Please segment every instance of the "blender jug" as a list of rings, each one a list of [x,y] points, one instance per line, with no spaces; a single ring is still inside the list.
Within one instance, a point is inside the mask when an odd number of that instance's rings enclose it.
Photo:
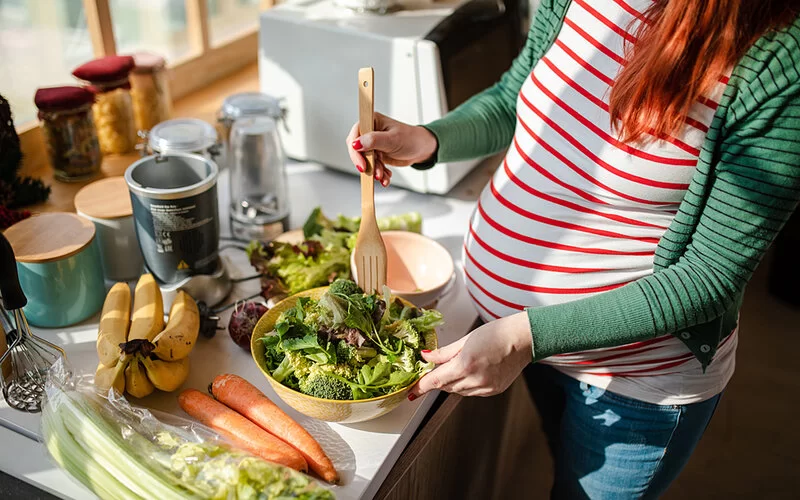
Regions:
[[[288,229],[289,207],[286,162],[275,119],[265,116],[252,116],[237,119],[233,124],[230,135],[230,213],[231,231],[235,239],[244,240],[271,240]]]

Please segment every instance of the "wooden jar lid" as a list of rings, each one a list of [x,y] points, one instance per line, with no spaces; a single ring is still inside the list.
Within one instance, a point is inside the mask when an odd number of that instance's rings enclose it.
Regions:
[[[93,223],[72,213],[53,212],[34,216],[16,223],[6,230],[4,234],[12,246],[17,261],[24,263],[43,263],[61,260],[77,254],[91,243],[95,234],[95,228]]]
[[[101,179],[84,187],[75,195],[74,202],[77,211],[89,217],[100,219],[111,219],[132,216],[132,205],[127,184],[122,176]]]

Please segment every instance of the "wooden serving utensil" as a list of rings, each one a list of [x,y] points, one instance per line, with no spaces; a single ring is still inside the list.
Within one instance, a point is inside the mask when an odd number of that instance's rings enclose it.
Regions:
[[[360,177],[361,191],[361,221],[354,251],[353,261],[355,268],[355,275],[359,286],[367,293],[374,292],[381,293],[382,289],[386,282],[387,268],[387,256],[385,246],[378,227],[375,213],[374,192],[375,152],[365,152],[366,168]],[[359,126],[361,135],[374,130],[374,71],[372,67],[360,69],[358,75]]]

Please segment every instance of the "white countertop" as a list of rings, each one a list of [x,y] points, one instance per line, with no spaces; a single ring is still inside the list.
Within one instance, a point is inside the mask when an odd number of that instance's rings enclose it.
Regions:
[[[433,403],[436,395],[431,394],[412,403],[406,401],[396,410],[378,419],[364,423],[343,425],[317,421],[296,412],[281,402],[253,362],[249,354],[231,341],[226,331],[219,331],[213,339],[200,338],[190,358],[192,369],[184,388],[193,387],[205,392],[208,383],[219,373],[231,372],[241,375],[257,386],[310,431],[328,451],[343,479],[342,485],[333,488],[338,499],[369,499],[373,497]],[[0,399],[0,470],[63,498],[95,498],[90,492],[67,476],[50,461],[42,445],[32,439],[40,434],[38,414],[27,414],[12,410]],[[462,241],[479,190],[487,177],[479,167],[470,176],[471,187],[458,186],[450,196],[423,195],[393,188],[376,190],[376,206],[380,216],[418,210],[423,215],[423,233],[437,240],[447,248],[459,265]],[[308,164],[292,164],[289,169],[289,183],[292,207],[291,226],[299,228],[313,207],[321,205],[327,215],[356,215],[359,210],[359,185],[356,177]],[[97,363],[95,344],[99,316],[81,324],[61,329],[36,329],[37,333],[63,347],[75,372],[93,373]],[[440,344],[445,345],[466,334],[477,317],[458,273],[458,282],[440,301],[437,307],[444,315],[446,323],[439,331]],[[157,392],[147,398],[132,401],[143,406],[183,415],[177,404],[177,393]],[[232,277],[248,276],[254,273],[242,252],[230,249],[222,253]],[[251,281],[235,285],[232,298],[242,298],[258,291],[258,281]],[[219,183],[221,212],[227,213],[227,172],[222,173]],[[222,217],[222,235],[229,235],[227,217]],[[227,326],[229,311],[222,315],[220,326]]]

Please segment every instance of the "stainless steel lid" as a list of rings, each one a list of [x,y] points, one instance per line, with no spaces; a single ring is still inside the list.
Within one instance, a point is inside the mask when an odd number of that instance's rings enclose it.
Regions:
[[[275,98],[262,93],[254,92],[247,92],[232,95],[226,98],[222,104],[221,113],[221,118],[234,119],[244,116],[264,115],[269,116],[275,119],[280,119],[282,115],[282,111],[279,100]]]
[[[201,120],[192,118],[182,118],[164,121],[153,127],[148,133],[148,143],[151,150],[159,153],[174,152],[185,152],[190,153],[204,151],[217,143],[218,135],[213,126]]]

